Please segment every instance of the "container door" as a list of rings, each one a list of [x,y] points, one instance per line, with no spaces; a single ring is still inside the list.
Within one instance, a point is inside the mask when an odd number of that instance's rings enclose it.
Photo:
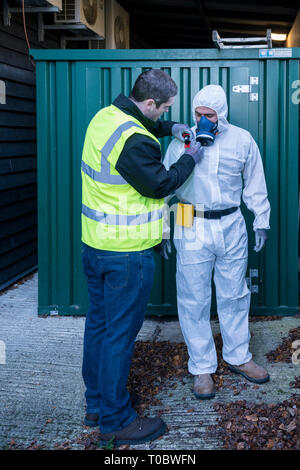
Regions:
[[[193,65],[190,70],[177,68],[165,69],[175,80],[179,88],[179,96],[166,118],[193,125],[191,103],[194,95],[203,87],[209,84],[218,84],[222,86],[226,93],[228,104],[228,119],[230,123],[248,130],[258,143],[259,89],[258,62],[252,61],[244,66],[237,66],[237,62],[235,61],[224,67],[220,63],[218,67],[213,63],[208,67],[203,67],[200,63],[198,68]],[[162,314],[173,313],[177,310],[175,278],[176,272],[176,253],[173,245],[172,254],[169,261],[162,260],[159,256],[155,254],[157,271],[152,292],[150,309],[157,310],[157,305],[161,304]],[[246,221],[249,240],[249,256],[247,276],[247,282],[253,295],[251,299],[252,305],[257,305],[259,296],[259,255],[253,251],[254,244],[253,217],[242,201],[241,209]],[[216,314],[216,302],[214,285],[212,281],[212,312]],[[163,154],[166,150],[171,138],[163,138],[162,143]],[[175,197],[169,202],[170,206],[178,201]],[[172,222],[171,229],[173,235],[174,226]]]
[[[230,91],[228,99],[229,103],[229,122],[249,131],[259,146],[258,136],[259,132],[258,126],[259,120],[259,87],[260,81],[258,65],[257,61],[251,61],[248,67],[232,67],[230,73]],[[259,259],[261,255],[257,254],[253,249],[255,244],[255,236],[253,230],[253,225],[254,215],[246,207],[242,200],[241,203],[241,209],[246,222],[248,234],[248,266],[246,279],[251,293],[251,307],[259,305],[259,299],[263,289],[259,289],[262,281],[262,273],[259,267]],[[263,159],[263,149],[260,148]]]

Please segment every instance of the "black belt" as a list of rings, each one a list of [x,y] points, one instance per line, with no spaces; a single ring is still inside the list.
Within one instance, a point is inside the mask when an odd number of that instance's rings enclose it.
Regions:
[[[207,211],[197,211],[195,208],[194,212],[194,216],[197,217],[203,217],[209,219],[219,219],[223,216],[228,215],[234,212],[238,209],[237,205],[236,207],[232,207],[227,209],[214,211],[215,210]]]

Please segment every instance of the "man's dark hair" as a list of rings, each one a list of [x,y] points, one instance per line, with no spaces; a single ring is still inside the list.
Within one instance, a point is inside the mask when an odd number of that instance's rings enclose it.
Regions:
[[[170,75],[159,69],[152,69],[145,71],[138,76],[129,97],[137,102],[141,102],[147,99],[154,99],[157,108],[163,103],[167,102],[170,97],[176,96],[178,89],[176,84],[170,76]]]

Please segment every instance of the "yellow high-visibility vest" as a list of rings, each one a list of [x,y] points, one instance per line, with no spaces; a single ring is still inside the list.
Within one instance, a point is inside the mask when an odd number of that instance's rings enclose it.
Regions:
[[[97,249],[113,251],[138,251],[153,247],[162,241],[162,211],[165,199],[154,199],[143,196],[124,180],[116,169],[117,161],[128,138],[137,133],[145,135],[153,139],[160,145],[158,140],[135,118],[123,112],[113,105],[99,111],[91,121],[86,132],[81,164],[82,184],[82,241],[88,245]]]

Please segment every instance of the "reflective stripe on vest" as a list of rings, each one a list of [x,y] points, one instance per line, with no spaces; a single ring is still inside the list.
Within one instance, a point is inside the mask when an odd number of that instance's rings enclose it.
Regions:
[[[116,214],[109,214],[99,211],[90,208],[83,204],[82,205],[82,213],[87,217],[100,223],[117,226],[118,225],[127,225],[129,226],[146,224],[162,218],[162,209],[158,209],[150,212],[136,215]]]
[[[97,171],[90,167],[87,163],[82,160],[81,167],[84,173],[94,180],[94,181],[102,183],[115,184],[128,184],[124,178],[120,175],[114,175],[110,174],[110,165],[106,158],[103,158],[101,162],[101,171]]]
[[[81,167],[84,173],[91,177],[94,181],[102,183],[113,184],[128,184],[126,180],[120,175],[114,175],[110,173],[110,164],[108,158],[118,140],[121,138],[123,132],[127,130],[132,127],[138,127],[142,129],[142,127],[132,121],[129,121],[122,124],[116,129],[100,151],[103,158],[101,158],[101,171],[97,171],[90,167],[87,163],[82,160]]]

